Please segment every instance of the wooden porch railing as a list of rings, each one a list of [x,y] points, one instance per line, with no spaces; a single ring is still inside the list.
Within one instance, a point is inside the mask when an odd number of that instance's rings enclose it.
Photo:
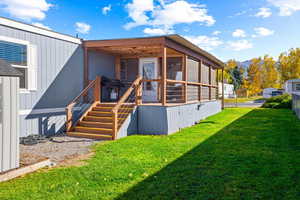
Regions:
[[[119,126],[119,125],[121,122],[119,118],[118,117],[118,113],[121,108],[122,110],[122,112],[128,112],[129,109],[132,104],[139,105],[141,104],[142,93],[142,89],[141,85],[142,81],[142,77],[140,75],[132,84],[127,90],[121,98],[117,103],[112,110],[113,118],[113,134],[112,138],[114,141],[117,137],[117,134]]]
[[[80,120],[81,119],[75,119],[74,113],[78,110],[78,112],[88,112],[86,111],[95,104],[100,102],[101,100],[101,93],[100,95],[101,87],[101,77],[97,76],[95,80],[91,81],[86,88],[83,89],[81,93],[70,102],[66,108],[66,131],[69,132],[75,124],[76,122]]]

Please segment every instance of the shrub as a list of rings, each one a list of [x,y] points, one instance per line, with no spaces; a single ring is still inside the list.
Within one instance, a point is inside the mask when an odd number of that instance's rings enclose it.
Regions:
[[[292,107],[292,99],[290,95],[286,94],[278,96],[277,96],[267,99],[265,103],[264,103],[262,107],[267,108],[275,108],[277,109],[282,108],[286,108],[291,109]]]

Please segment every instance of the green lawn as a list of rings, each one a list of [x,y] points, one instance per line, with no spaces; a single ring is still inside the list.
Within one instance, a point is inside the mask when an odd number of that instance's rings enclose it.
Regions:
[[[59,168],[32,174],[12,181],[0,184],[0,200],[11,199],[15,200],[22,199],[53,199],[57,200],[78,199],[86,200],[91,199],[178,199],[275,199],[283,200],[300,198],[300,121],[294,116],[290,110],[280,109],[264,109],[232,108],[224,111],[191,128],[187,128],[171,136],[132,136],[116,141],[94,146],[96,153],[86,166],[66,168]]]
[[[225,103],[237,103],[235,102],[240,103],[244,103],[250,101],[261,100],[263,99],[262,96],[256,96],[252,97],[247,97],[249,98],[244,97],[240,97],[236,99],[235,98],[225,99],[224,100]]]

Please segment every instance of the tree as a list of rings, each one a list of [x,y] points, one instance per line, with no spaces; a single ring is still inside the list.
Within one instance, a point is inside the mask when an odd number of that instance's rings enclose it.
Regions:
[[[276,67],[276,61],[272,58],[267,55],[263,58],[262,62],[260,72],[261,70],[261,81],[262,79],[261,89],[268,88],[279,88],[280,86],[279,75],[278,71]]]
[[[230,70],[236,67],[238,67],[238,62],[232,59],[230,60],[229,60],[226,64],[224,68],[224,82],[227,83],[231,84],[232,82],[231,75],[229,73]],[[218,78],[220,78],[217,80],[222,80],[222,74],[220,73]]]
[[[247,74],[248,74],[247,79],[245,83],[245,87],[246,87],[250,96],[256,95],[262,91],[262,86],[261,88],[262,82],[261,69],[261,65],[262,61],[261,58],[255,58],[251,60],[251,63],[248,69]]]
[[[228,73],[230,74],[230,77],[232,81],[232,83],[234,87],[234,91],[236,95],[236,105],[237,103],[237,91],[241,86],[243,82],[243,74],[241,70],[240,70],[238,66],[235,67],[230,69]]]
[[[297,49],[290,49],[289,52],[285,53],[282,53],[279,58],[279,67],[280,79],[280,83],[282,84],[288,80],[293,79],[300,78],[300,48],[295,48]]]

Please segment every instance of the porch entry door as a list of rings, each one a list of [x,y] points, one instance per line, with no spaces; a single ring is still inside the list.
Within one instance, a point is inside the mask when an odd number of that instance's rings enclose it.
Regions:
[[[156,58],[140,58],[139,61],[139,74],[146,80],[158,79],[158,59]],[[156,82],[144,82],[143,85],[142,98],[143,102],[157,102],[158,96],[158,83]]]

